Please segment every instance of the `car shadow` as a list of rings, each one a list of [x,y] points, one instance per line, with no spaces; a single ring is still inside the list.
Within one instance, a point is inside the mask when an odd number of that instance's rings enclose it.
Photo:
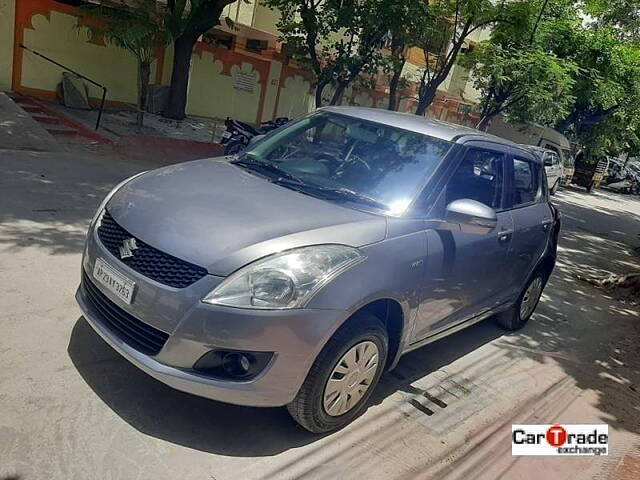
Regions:
[[[80,317],[72,329],[68,350],[72,363],[89,387],[121,418],[142,433],[176,444],[206,452],[238,457],[271,456],[287,450],[314,442],[325,436],[309,433],[291,419],[285,408],[257,408],[237,406],[214,401],[175,390],[149,376],[128,362],[95,333],[84,317]],[[504,334],[492,321],[485,321],[403,356],[397,368],[383,376],[372,397],[370,404],[379,404],[388,396],[398,391],[410,392],[412,382],[433,372]]]

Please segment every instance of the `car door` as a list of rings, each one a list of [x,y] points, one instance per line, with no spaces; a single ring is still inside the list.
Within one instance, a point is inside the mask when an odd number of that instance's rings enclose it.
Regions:
[[[562,167],[560,159],[560,152],[557,146],[547,142],[543,144],[543,147],[549,151],[544,154],[544,160],[545,170],[547,173],[548,184],[549,188],[553,188],[556,183],[562,176]]]
[[[450,173],[428,215],[427,226],[435,225],[426,229],[428,254],[425,271],[425,276],[414,336],[414,343],[489,310],[503,302],[509,297],[509,280],[503,273],[509,268],[510,248],[513,230],[513,223],[510,212],[504,209],[507,154],[500,145],[487,142],[466,143],[466,150]],[[446,206],[452,202],[464,198],[476,200],[497,210],[497,227],[488,234],[474,234],[437,228],[438,220],[444,218]]]
[[[508,180],[511,185],[511,196],[509,200],[514,226],[514,232],[512,242],[513,259],[512,268],[513,283],[521,289],[545,251],[553,222],[553,216],[548,199],[548,187],[544,177],[542,166],[539,161],[521,151],[513,149],[513,153],[508,162]]]
[[[544,168],[547,179],[547,183],[551,189],[559,179],[557,155],[550,151],[548,151],[543,153],[544,164]]]

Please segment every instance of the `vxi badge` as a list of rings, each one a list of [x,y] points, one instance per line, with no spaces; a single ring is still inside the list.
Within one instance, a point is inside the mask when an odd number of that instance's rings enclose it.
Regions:
[[[512,425],[512,455],[522,456],[551,455],[597,456],[608,455],[608,446],[609,442],[608,425],[560,425]]]

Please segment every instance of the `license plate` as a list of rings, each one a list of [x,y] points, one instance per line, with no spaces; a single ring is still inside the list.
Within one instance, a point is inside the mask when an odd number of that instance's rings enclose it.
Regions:
[[[222,133],[222,138],[230,138],[232,135],[232,133],[227,131],[226,131]]]
[[[101,284],[127,304],[131,304],[133,299],[133,295],[135,288],[135,283],[119,272],[115,268],[111,266],[101,258],[97,258],[94,266],[93,277]]]

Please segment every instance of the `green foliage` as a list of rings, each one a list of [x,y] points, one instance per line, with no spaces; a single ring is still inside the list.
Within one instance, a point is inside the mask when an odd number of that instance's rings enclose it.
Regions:
[[[587,13],[597,20],[599,25],[611,27],[620,38],[636,41],[640,40],[640,1],[636,0],[586,0],[585,5]]]
[[[563,60],[535,45],[527,47],[503,47],[492,42],[488,42],[479,48],[476,58],[479,64],[474,71],[475,86],[481,93],[481,108],[483,116],[494,116],[503,112],[507,119],[518,122],[535,122],[547,125],[552,125],[569,114],[574,101],[573,90],[577,68],[575,64]]]
[[[265,0],[264,5],[280,10],[281,16],[277,26],[295,60],[314,74],[316,82],[316,104],[320,107],[322,91],[329,84],[335,85],[337,92],[331,103],[336,103],[339,99],[339,93],[360,75],[377,73],[384,60],[381,50],[382,43],[388,36],[390,26],[398,23],[397,16],[406,1],[398,0]]]
[[[485,128],[495,115],[502,114],[509,120],[519,122],[534,122],[551,126],[568,115],[575,99],[573,93],[578,67],[574,62],[557,56],[550,48],[549,36],[554,34],[558,22],[575,21],[578,13],[564,0],[539,0],[532,2],[513,2],[504,9],[504,20],[493,29],[491,37],[480,45],[478,49],[466,58],[463,63],[473,69],[474,84],[481,94],[480,108],[482,119],[480,127]]]
[[[552,47],[557,54],[577,64],[579,69],[574,88],[575,101],[570,114],[558,124],[559,129],[567,132],[576,138],[586,149],[599,155],[604,153],[617,154],[636,148],[638,141],[636,132],[640,129],[640,49],[637,44],[621,39],[612,28],[588,28],[581,24],[568,24],[553,37],[554,43]]]
[[[220,14],[224,8],[236,0],[167,0],[164,15],[165,28],[173,41],[184,35],[199,36],[214,26],[220,24]]]
[[[163,18],[155,0],[136,0],[128,3],[127,8],[121,5],[105,3],[98,5],[89,4],[81,8],[81,12],[86,16],[78,28],[86,29],[91,36],[103,36],[106,42],[128,51],[133,54],[142,62],[152,62],[154,49],[164,44],[163,25]]]
[[[423,71],[419,83],[419,100],[416,114],[423,115],[434,99],[438,88],[448,77],[470,35],[477,31],[499,24],[505,20],[505,5],[512,3],[506,0],[498,2],[491,0],[436,0],[429,3],[429,14],[421,28],[416,44],[424,51],[426,67]]]
[[[127,6],[105,3],[98,5],[86,5],[80,9],[84,16],[77,27],[86,30],[91,37],[102,36],[106,42],[129,52],[135,56],[138,63],[137,94],[137,126],[142,126],[146,105],[151,66],[156,48],[165,44],[167,39],[163,29],[164,21],[163,12],[157,4],[156,0],[137,0],[128,2]]]

